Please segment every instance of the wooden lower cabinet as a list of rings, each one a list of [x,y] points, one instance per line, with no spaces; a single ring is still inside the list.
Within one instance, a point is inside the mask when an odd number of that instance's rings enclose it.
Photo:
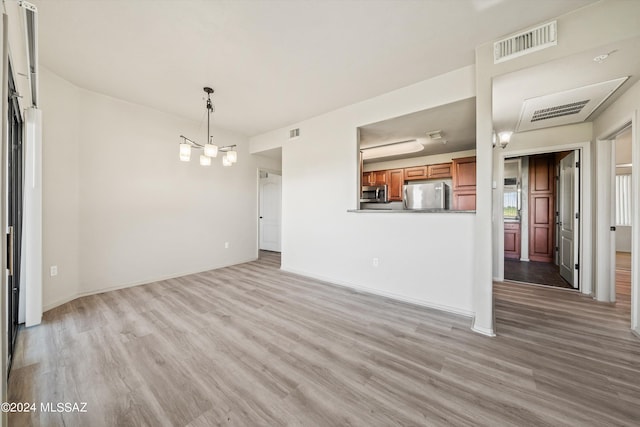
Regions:
[[[476,210],[476,191],[471,192],[461,191],[453,191],[453,210]]]
[[[388,196],[389,201],[402,201],[403,199],[404,172],[404,169],[395,169],[386,171],[387,174]]]
[[[521,236],[520,223],[504,223],[504,258],[511,259],[520,259],[521,241]]]

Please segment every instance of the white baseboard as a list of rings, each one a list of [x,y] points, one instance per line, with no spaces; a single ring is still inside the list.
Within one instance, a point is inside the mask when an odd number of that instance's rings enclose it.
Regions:
[[[530,259],[526,258],[521,258],[520,261],[523,262],[530,262]]]
[[[282,265],[280,270],[290,273],[307,277],[326,282],[333,285],[343,287],[363,293],[379,296],[428,308],[442,311],[468,317],[474,317],[474,312],[431,302],[388,292],[370,288],[319,275],[287,267]]]
[[[248,259],[243,260],[226,265],[217,265],[195,271],[183,272],[139,281],[116,285],[80,292],[47,304],[43,306],[43,312],[47,311],[81,297],[122,289],[149,284],[160,281],[167,280],[190,275],[223,268],[254,261],[258,258],[253,257]]]
[[[490,337],[496,337],[496,335],[493,328],[490,329],[476,326],[475,323],[475,319],[474,317],[473,324],[471,330],[477,333]]]

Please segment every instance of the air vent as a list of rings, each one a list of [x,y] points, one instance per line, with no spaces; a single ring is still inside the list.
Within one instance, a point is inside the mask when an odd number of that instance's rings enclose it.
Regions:
[[[571,103],[548,108],[538,110],[534,111],[531,121],[532,122],[559,117],[580,113],[583,108],[590,100],[582,100],[584,101],[575,102]]]
[[[582,122],[590,118],[598,108],[603,103],[629,78],[623,77],[616,79],[602,82],[524,100],[522,106],[519,120],[516,126],[516,132],[520,132],[550,127]]]
[[[557,45],[557,21],[551,22],[512,36],[494,43],[494,64],[502,62],[540,50]]]
[[[294,139],[299,137],[300,135],[300,129],[298,128],[294,128],[296,129],[291,129],[289,132],[289,139]]]

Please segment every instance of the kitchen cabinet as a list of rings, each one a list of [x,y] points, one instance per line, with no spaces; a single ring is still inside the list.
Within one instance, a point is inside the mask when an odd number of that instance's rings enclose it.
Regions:
[[[509,259],[520,259],[521,236],[520,223],[518,222],[504,222],[504,258]]]
[[[388,191],[388,197],[389,201],[402,201],[403,199],[404,172],[404,169],[394,169],[386,171],[387,175]]]
[[[433,164],[427,166],[427,175],[428,179],[448,178],[452,178],[452,164],[450,161],[449,163]]]
[[[428,175],[427,171],[429,167],[425,166],[420,166],[408,168],[404,168],[404,181],[423,179],[427,179]]]
[[[374,177],[373,172],[363,172],[362,176],[362,180],[361,184],[362,186],[366,186],[375,185],[373,184],[374,180]]]
[[[383,185],[388,184],[387,177],[387,173],[386,169],[381,171],[374,171],[372,172],[373,176],[373,185]]]
[[[388,183],[387,178],[387,173],[386,169],[381,171],[377,171],[363,172],[362,177],[362,186],[385,185]]]
[[[472,157],[458,158],[452,160],[452,173],[453,195],[453,210],[476,210],[476,156]]]

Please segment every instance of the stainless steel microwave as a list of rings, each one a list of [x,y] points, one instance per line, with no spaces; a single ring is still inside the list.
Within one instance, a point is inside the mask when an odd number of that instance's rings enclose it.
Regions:
[[[388,196],[387,185],[377,185],[375,186],[362,186],[360,202],[375,203],[388,203]]]

